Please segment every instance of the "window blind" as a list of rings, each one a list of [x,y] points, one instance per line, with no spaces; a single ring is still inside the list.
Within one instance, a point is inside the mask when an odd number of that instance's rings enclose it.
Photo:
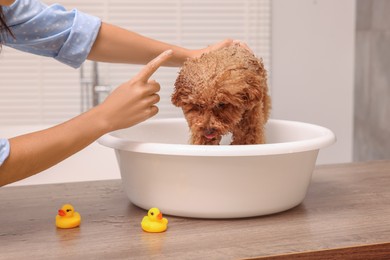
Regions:
[[[104,21],[126,28],[152,38],[189,48],[201,48],[227,38],[239,39],[247,43],[258,57],[262,57],[266,67],[270,75],[271,37],[271,0],[265,0],[195,0],[146,0],[142,1],[128,0],[61,0],[57,1],[47,0],[47,5],[56,2],[62,4],[68,9],[76,8],[80,10],[99,17]],[[80,69],[76,70],[50,59],[20,52],[4,46],[0,56],[0,124],[52,124],[64,121],[79,114],[82,109]],[[159,104],[160,112],[156,117],[174,117],[181,116],[182,112],[171,104],[170,98],[179,68],[160,68],[153,77],[160,83],[162,88],[160,92],[161,100]],[[98,67],[99,81],[100,85],[115,87],[133,77],[143,67],[138,65],[115,64],[99,63]],[[83,65],[84,77],[91,77],[92,62],[88,61]]]

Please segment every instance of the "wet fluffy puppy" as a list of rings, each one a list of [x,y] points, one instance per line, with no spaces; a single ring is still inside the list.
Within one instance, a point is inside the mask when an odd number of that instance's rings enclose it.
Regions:
[[[191,132],[191,143],[202,145],[218,145],[223,135],[232,134],[232,145],[253,144],[265,143],[265,136],[264,127],[268,119],[271,105],[267,84],[267,74],[261,59],[256,58],[249,50],[236,45],[205,54],[199,58],[186,61],[181,69],[175,84],[175,88],[171,99],[173,104],[182,108]]]

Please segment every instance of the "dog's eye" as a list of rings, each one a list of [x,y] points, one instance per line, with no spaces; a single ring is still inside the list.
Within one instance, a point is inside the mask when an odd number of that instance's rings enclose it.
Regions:
[[[222,109],[225,108],[226,104],[221,102],[219,103],[218,103],[217,107],[218,109]]]

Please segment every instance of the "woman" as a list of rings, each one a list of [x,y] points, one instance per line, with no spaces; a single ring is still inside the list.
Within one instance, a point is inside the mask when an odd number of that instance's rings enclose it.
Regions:
[[[0,39],[2,44],[24,51],[54,58],[68,65],[76,68],[80,66],[85,59],[104,62],[143,64],[147,64],[135,77],[117,87],[107,98],[103,103],[68,121],[48,129],[8,139],[0,139],[0,186],[20,180],[42,171],[56,164],[84,148],[106,133],[116,130],[133,126],[157,114],[158,110],[157,106],[160,86],[156,81],[148,79],[160,66],[181,66],[187,58],[197,57],[206,52],[233,44],[233,40],[226,40],[206,48],[197,50],[191,50],[154,40],[101,21],[97,18],[76,10],[68,11],[59,5],[48,6],[36,0],[0,0]]]

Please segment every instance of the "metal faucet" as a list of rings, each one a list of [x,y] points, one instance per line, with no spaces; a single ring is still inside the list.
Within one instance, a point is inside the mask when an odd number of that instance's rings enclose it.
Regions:
[[[100,84],[98,62],[92,62],[91,74],[87,76],[86,67],[87,65],[85,63],[81,66],[80,71],[80,96],[81,94],[80,103],[80,109],[82,113],[97,105],[100,104],[111,91],[113,86],[108,85],[104,85]]]

